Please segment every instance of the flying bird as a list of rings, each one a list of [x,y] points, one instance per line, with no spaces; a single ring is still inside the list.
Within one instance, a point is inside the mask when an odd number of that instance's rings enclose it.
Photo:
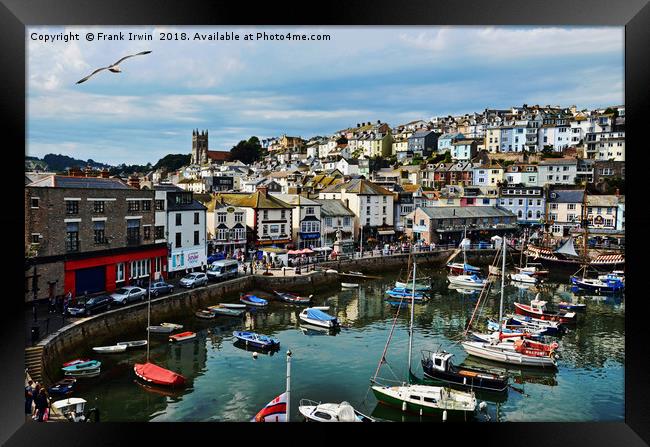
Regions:
[[[106,67],[103,67],[96,70],[89,75],[76,82],[77,85],[84,82],[97,73],[103,70],[108,70],[114,73],[120,73],[121,69],[119,68],[119,64],[126,59],[137,56],[141,55],[145,55],[150,53],[153,51],[143,51],[139,53],[126,56],[120,59],[116,62]]]

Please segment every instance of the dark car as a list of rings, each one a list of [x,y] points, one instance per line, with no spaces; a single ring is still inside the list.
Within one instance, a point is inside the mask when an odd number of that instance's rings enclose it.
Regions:
[[[68,307],[67,312],[73,316],[80,316],[82,315],[87,316],[105,310],[110,310],[113,300],[109,295],[100,295],[89,298],[86,300],[82,299],[78,299],[76,304]]]
[[[172,293],[174,288],[173,285],[165,283],[164,281],[157,281],[159,282],[152,283],[150,287],[150,292],[152,296],[156,297],[162,294],[168,293]]]

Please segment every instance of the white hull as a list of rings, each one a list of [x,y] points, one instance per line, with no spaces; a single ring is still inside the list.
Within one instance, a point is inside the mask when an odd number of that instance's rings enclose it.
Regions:
[[[516,365],[529,366],[556,367],[556,361],[551,357],[536,357],[524,355],[515,351],[512,343],[511,345],[501,343],[497,345],[492,345],[481,342],[462,342],[463,347],[468,354],[478,357],[499,362]]]
[[[403,288],[411,290],[413,285],[412,283],[397,281],[395,282],[395,287],[398,288]],[[429,285],[416,282],[415,288],[416,292],[419,291],[427,291],[431,289]]]
[[[303,317],[302,315],[299,315],[300,320],[307,324],[314,326],[317,326],[322,328],[326,328],[328,329],[336,327],[336,324],[332,321],[324,321],[311,319],[307,317]]]
[[[444,410],[451,411],[472,412],[476,409],[477,403],[474,394],[455,390],[449,388],[423,385],[413,385],[395,386],[387,387],[375,385],[371,387],[375,392],[383,395],[394,401],[398,401],[424,408],[432,410]]]
[[[150,333],[161,333],[165,334],[170,333],[174,330],[174,328],[166,326],[149,326],[148,329]]]
[[[513,281],[522,283],[527,284],[535,284],[537,283],[537,279],[527,274],[519,273],[515,273],[517,274],[511,274],[509,278]]]
[[[98,366],[98,368],[82,370],[72,371],[68,372],[64,372],[64,376],[79,377],[96,377],[100,375],[100,369]]]
[[[359,285],[354,283],[341,283],[341,286],[344,288],[355,288],[359,287]]]
[[[220,303],[218,306],[225,308],[238,309],[245,309],[246,307],[246,305],[245,304],[227,303]]]
[[[132,348],[143,347],[147,345],[147,340],[140,340],[136,341],[118,342],[117,345],[122,345],[127,347],[128,348]]]
[[[449,282],[454,285],[466,288],[468,287],[477,288],[481,288],[484,286],[485,282],[478,283],[471,279],[471,277],[467,275],[461,275],[453,276],[448,276]]]

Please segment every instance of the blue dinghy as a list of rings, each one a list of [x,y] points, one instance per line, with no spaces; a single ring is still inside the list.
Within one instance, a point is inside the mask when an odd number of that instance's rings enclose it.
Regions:
[[[265,307],[268,305],[268,301],[264,299],[251,294],[247,294],[240,297],[240,301],[243,303],[247,305],[258,307]]]

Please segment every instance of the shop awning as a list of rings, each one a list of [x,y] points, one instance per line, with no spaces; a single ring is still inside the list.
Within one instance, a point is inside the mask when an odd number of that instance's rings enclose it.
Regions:
[[[379,230],[377,233],[380,235],[394,235],[395,233],[395,231],[393,230]]]

